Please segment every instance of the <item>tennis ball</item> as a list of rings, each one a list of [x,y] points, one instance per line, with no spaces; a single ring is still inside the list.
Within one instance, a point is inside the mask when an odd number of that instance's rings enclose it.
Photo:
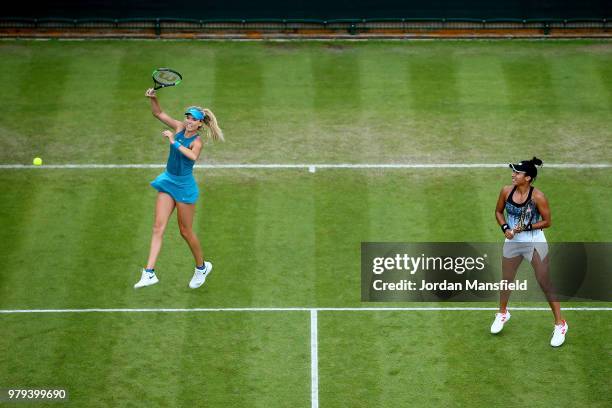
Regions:
[[[42,159],[39,157],[37,157],[33,159],[33,164],[37,166],[42,165]]]

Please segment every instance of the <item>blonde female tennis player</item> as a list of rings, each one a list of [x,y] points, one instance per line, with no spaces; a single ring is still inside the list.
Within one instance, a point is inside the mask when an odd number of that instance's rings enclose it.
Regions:
[[[537,176],[537,166],[542,166],[542,161],[534,156],[532,159],[509,165],[512,170],[512,185],[504,186],[501,191],[497,202],[495,214],[505,238],[503,250],[502,269],[503,279],[513,282],[519,266],[524,258],[531,263],[537,280],[547,299],[553,313],[555,322],[552,339],[550,343],[554,348],[563,344],[568,330],[568,325],[561,315],[560,304],[557,300],[549,276],[549,268],[548,245],[543,230],[551,226],[551,213],[548,202],[544,194],[532,185]],[[511,315],[507,308],[510,290],[500,291],[500,308],[490,329],[493,334],[501,332],[504,326],[510,319]],[[504,209],[508,219],[504,218]]]
[[[195,289],[201,286],[212,269],[212,264],[204,260],[200,243],[192,227],[199,191],[193,175],[193,167],[201,152],[203,144],[202,139],[198,132],[204,127],[212,140],[223,141],[223,134],[214,115],[210,110],[196,106],[192,106],[186,109],[184,120],[180,121],[174,119],[164,112],[161,108],[154,89],[149,88],[144,95],[150,99],[153,116],[172,129],[162,132],[169,142],[169,152],[166,169],[150,184],[158,191],[156,204],[155,217],[149,255],[146,267],[142,269],[141,278],[133,287],[139,288],[155,284],[159,281],[155,271],[155,264],[162,245],[163,234],[171,214],[176,207],[180,233],[187,243],[193,255],[195,262],[195,270],[188,287]]]

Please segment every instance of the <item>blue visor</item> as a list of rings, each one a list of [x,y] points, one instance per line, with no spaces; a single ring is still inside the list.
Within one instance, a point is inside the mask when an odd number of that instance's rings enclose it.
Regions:
[[[185,113],[185,115],[190,114],[194,119],[198,120],[202,120],[205,118],[205,114],[197,109],[193,108],[189,108]]]

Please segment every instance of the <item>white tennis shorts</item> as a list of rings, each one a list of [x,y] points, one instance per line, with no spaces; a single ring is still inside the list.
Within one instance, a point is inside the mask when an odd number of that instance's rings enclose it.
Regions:
[[[522,256],[531,263],[533,256],[535,250],[542,261],[548,254],[548,245],[546,239],[542,230],[537,230],[535,231],[530,231],[519,233],[511,240],[506,239],[503,248],[503,256],[506,258],[513,258],[518,256]]]

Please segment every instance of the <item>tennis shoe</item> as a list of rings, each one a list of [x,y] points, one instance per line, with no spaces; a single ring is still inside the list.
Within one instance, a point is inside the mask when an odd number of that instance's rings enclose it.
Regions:
[[[553,335],[550,343],[552,347],[557,347],[561,346],[564,342],[565,341],[565,337],[569,328],[567,322],[563,319],[562,324],[554,326]]]
[[[496,313],[494,322],[492,324],[490,330],[492,334],[496,334],[502,331],[503,328],[505,324],[511,317],[511,315],[509,311],[504,312],[506,313]]]
[[[139,288],[153,285],[159,282],[159,280],[154,272],[147,272],[147,271],[143,269],[142,274],[140,279],[134,286],[134,288]]]
[[[207,276],[209,275],[212,270],[212,264],[209,262],[205,262],[205,268],[202,270],[195,268],[194,274],[189,284],[190,288],[194,289],[198,288],[204,284]]]

